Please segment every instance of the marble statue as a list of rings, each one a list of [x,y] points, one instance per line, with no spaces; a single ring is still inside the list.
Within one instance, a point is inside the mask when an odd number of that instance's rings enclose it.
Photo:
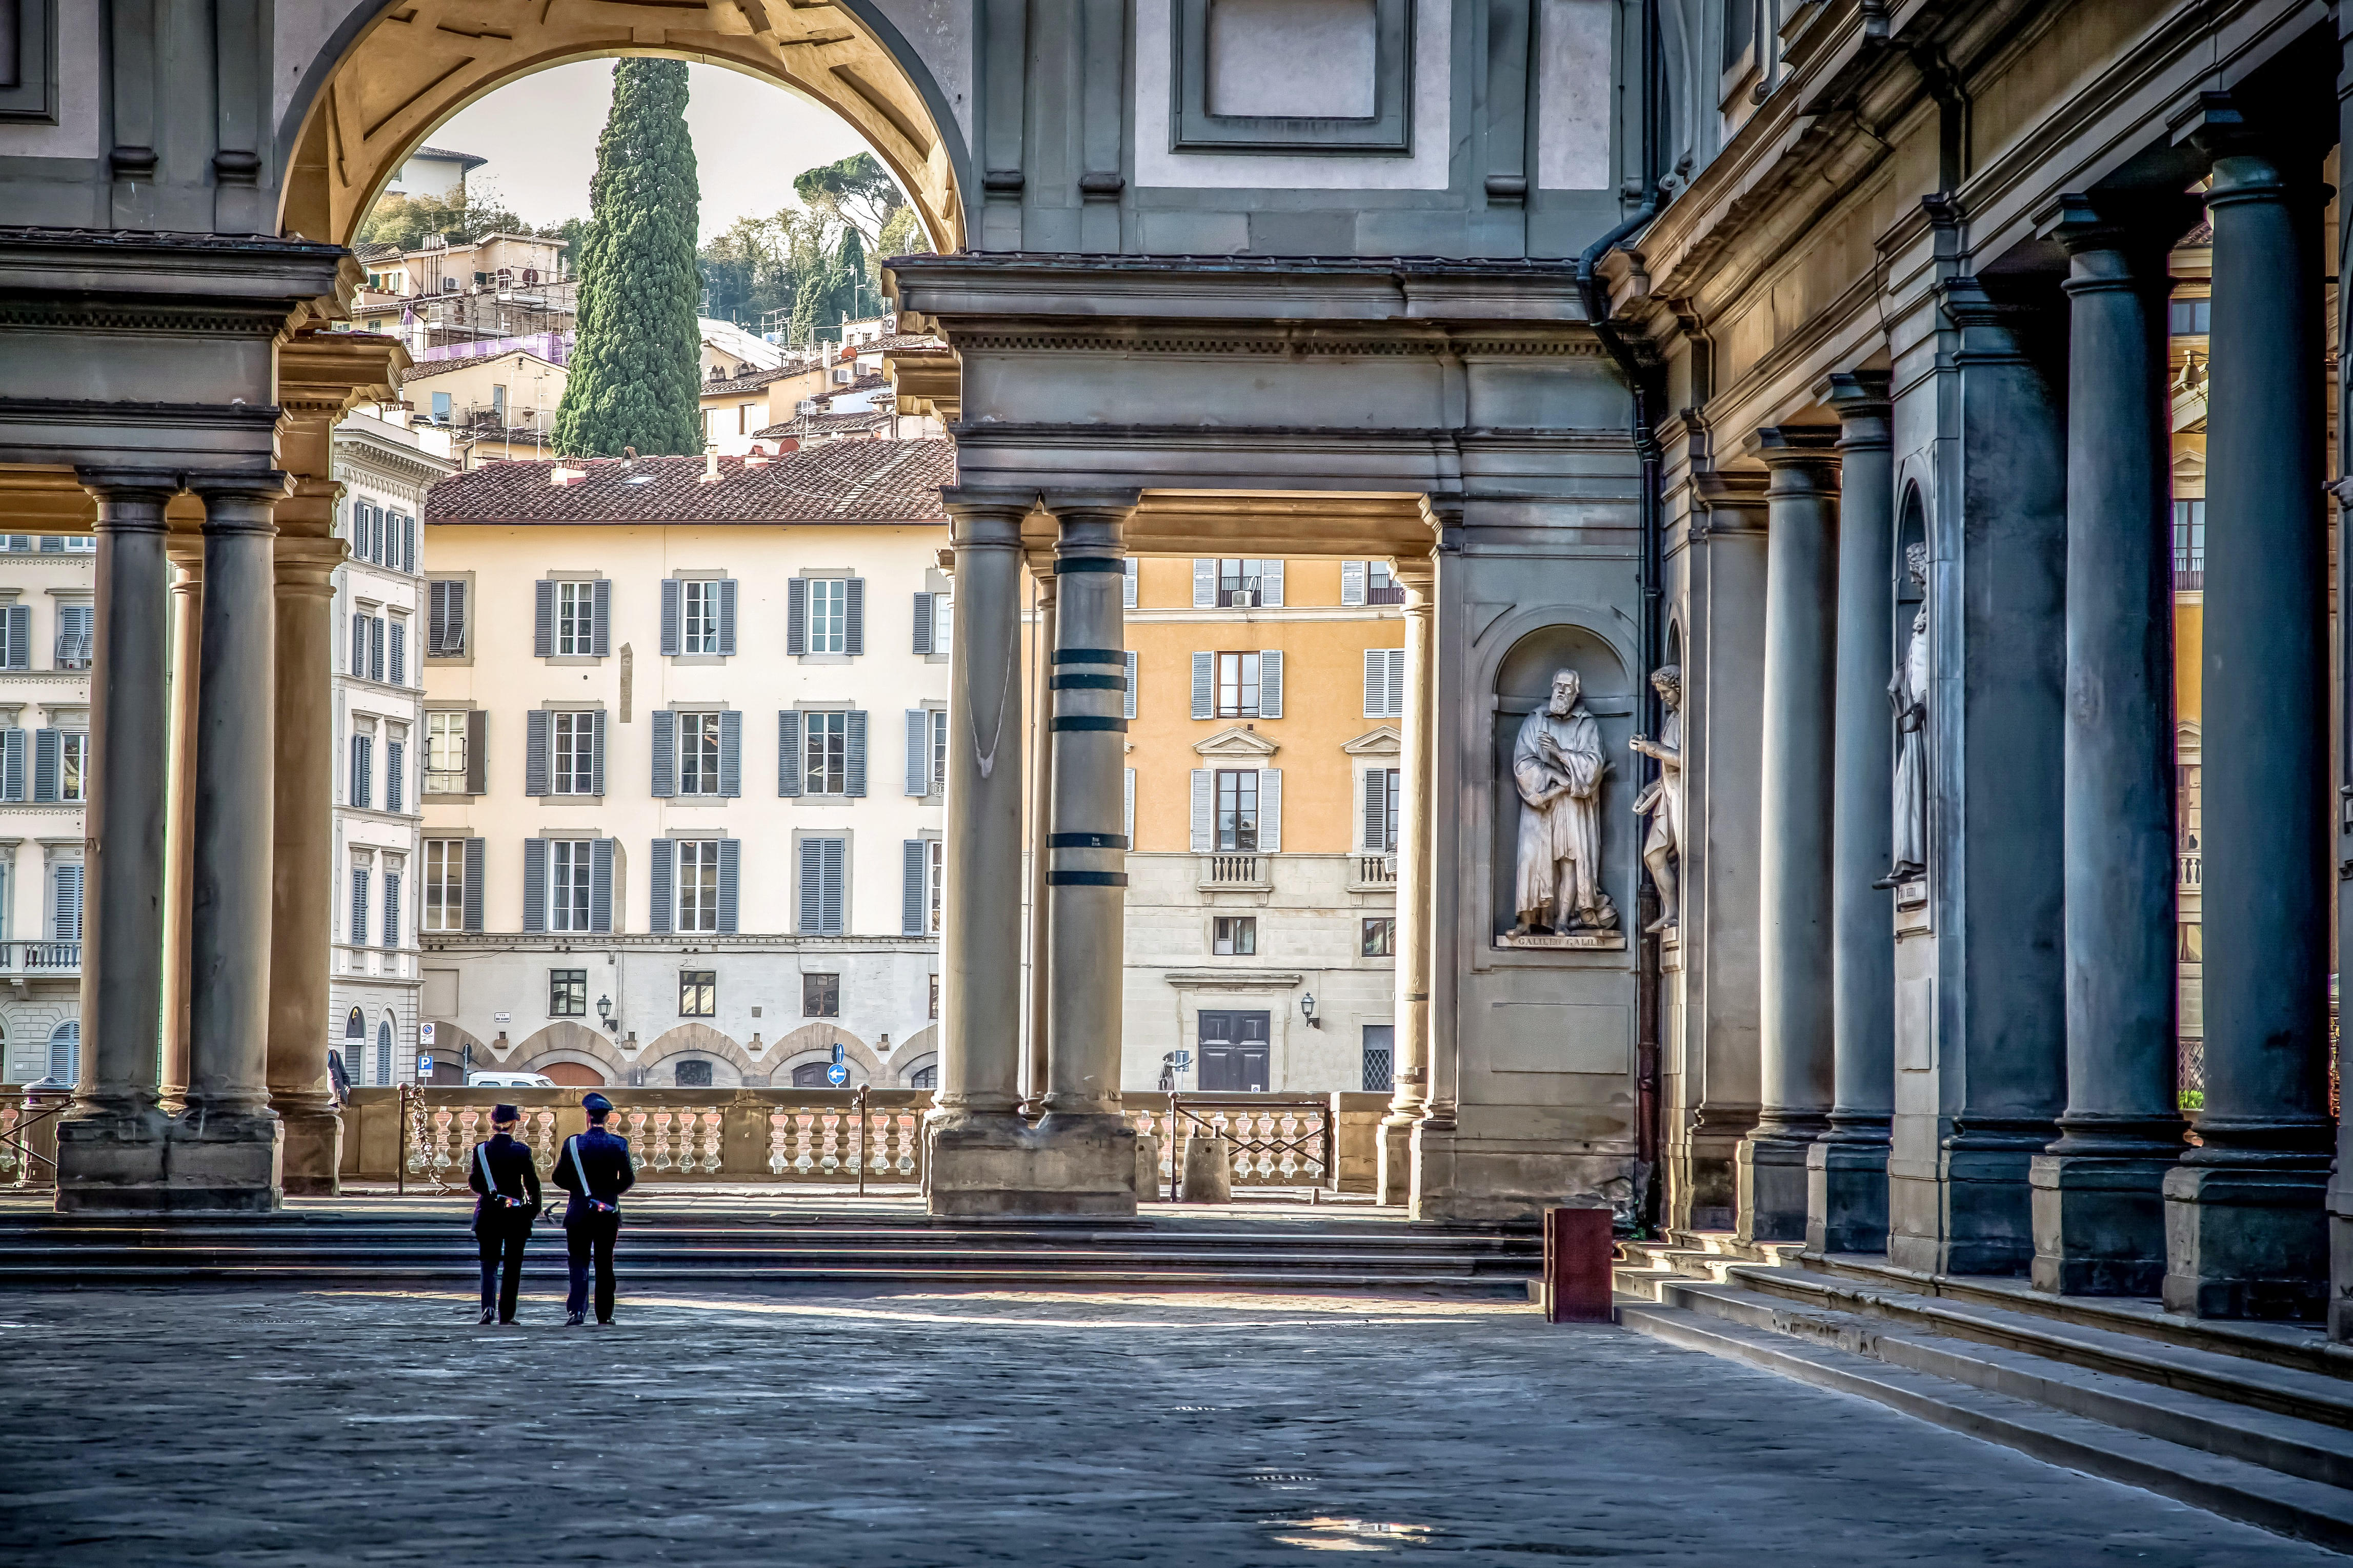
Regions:
[[[1581,681],[1576,671],[1564,669],[1555,674],[1547,703],[1525,720],[1514,747],[1511,771],[1523,803],[1519,826],[1514,935],[1524,936],[1574,931],[1609,931],[1618,926],[1618,911],[1599,885],[1600,858],[1599,805],[1603,780],[1611,765],[1603,753],[1598,722],[1581,701]]]
[[[1634,812],[1651,816],[1650,828],[1641,853],[1657,890],[1662,912],[1645,930],[1646,933],[1662,932],[1678,926],[1678,869],[1683,816],[1680,700],[1681,682],[1679,665],[1667,665],[1653,672],[1651,681],[1662,700],[1663,715],[1658,740],[1638,735],[1630,740],[1630,748],[1659,762],[1660,775],[1645,788],[1633,805]]]
[[[1922,595],[1905,654],[1892,676],[1887,691],[1901,735],[1893,791],[1893,864],[1887,874],[1873,885],[1886,889],[1924,877],[1926,864],[1926,722],[1929,685],[1929,649],[1926,545],[1915,543],[1906,547],[1905,570],[1910,582]]]

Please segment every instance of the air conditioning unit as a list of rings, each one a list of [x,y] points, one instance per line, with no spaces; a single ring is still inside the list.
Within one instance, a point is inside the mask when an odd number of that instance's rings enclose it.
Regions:
[[[838,366],[833,370],[833,379],[836,384],[847,384],[852,381],[854,374],[852,367]]]
[[[808,417],[817,415],[818,411],[818,403],[812,399],[801,399],[796,405],[796,417]]]

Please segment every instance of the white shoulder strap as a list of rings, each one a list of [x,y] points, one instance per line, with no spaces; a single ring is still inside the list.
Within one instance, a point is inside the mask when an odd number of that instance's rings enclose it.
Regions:
[[[593,1193],[578,1152],[578,1135],[575,1134],[567,1141],[572,1161],[581,1185],[581,1195],[585,1198],[593,1198]]]
[[[487,1155],[488,1142],[477,1144],[476,1154],[487,1187],[491,1195],[503,1195],[500,1191],[497,1180],[490,1165]]]

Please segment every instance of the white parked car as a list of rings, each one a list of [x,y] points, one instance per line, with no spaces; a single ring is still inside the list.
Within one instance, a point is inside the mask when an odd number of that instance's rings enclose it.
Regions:
[[[536,1073],[518,1072],[477,1071],[468,1077],[468,1087],[552,1089],[557,1087],[550,1078]]]

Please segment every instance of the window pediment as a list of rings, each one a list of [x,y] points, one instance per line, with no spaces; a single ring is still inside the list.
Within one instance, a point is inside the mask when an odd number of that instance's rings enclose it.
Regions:
[[[1375,755],[1396,756],[1401,752],[1401,733],[1395,725],[1382,725],[1343,744],[1342,751],[1352,755]]]
[[[1240,759],[1254,762],[1272,755],[1279,748],[1277,743],[1254,731],[1240,726],[1232,726],[1196,743],[1193,749],[1202,756]]]

